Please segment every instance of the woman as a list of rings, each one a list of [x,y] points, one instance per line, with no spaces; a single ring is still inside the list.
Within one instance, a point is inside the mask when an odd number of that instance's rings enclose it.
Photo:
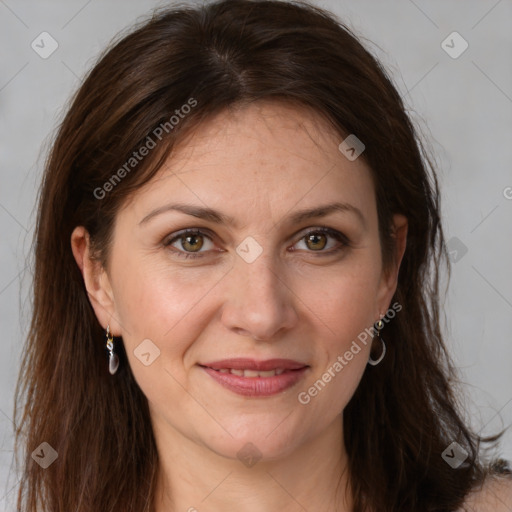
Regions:
[[[17,439],[26,446],[26,461],[17,506],[24,511],[268,511],[408,511],[511,510],[511,485],[502,462],[486,464],[479,453],[481,439],[464,423],[452,382],[454,371],[439,328],[438,267],[446,261],[436,177],[406,114],[400,96],[381,67],[344,25],[322,10],[303,4],[225,0],[202,7],[164,10],[117,42],[98,62],[77,92],[52,148],[41,191],[35,249],[34,312],[17,398],[25,401]]]

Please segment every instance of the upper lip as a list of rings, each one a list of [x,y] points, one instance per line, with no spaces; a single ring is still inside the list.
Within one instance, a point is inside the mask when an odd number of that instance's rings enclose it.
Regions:
[[[230,369],[243,370],[266,371],[276,369],[293,370],[302,368],[308,366],[303,363],[294,360],[278,358],[258,361],[250,358],[232,358],[201,364],[201,366],[205,366],[214,369]]]

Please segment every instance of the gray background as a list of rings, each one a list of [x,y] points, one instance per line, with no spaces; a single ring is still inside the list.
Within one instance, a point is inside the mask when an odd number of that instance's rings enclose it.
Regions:
[[[473,425],[479,432],[490,433],[512,423],[512,30],[512,0],[433,1],[358,1],[328,0],[315,2],[335,12],[361,35],[368,39],[367,46],[386,64],[411,110],[410,114],[429,139],[438,161],[445,229],[454,260],[453,273],[445,307],[447,318],[446,332],[448,343],[468,390],[467,406]],[[69,95],[80,85],[81,78],[98,54],[116,33],[164,2],[115,0],[32,1],[0,0],[0,34],[1,52],[0,81],[0,316],[2,339],[0,373],[0,510],[13,510],[17,477],[11,469],[13,395],[21,349],[30,318],[29,288],[31,275],[26,263],[35,221],[34,204],[46,150]],[[60,46],[48,59],[42,59],[31,47],[31,43],[42,31],[48,31]],[[449,57],[440,44],[455,30],[469,43],[468,49],[457,58]],[[512,460],[512,432],[508,432],[502,444],[502,454]],[[455,52],[461,48],[459,41],[447,39]]]

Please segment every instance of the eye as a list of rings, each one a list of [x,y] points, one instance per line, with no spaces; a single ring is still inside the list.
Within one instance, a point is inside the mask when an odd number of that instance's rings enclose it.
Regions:
[[[330,228],[324,227],[319,227],[309,231],[300,239],[298,243],[303,242],[308,253],[309,252],[318,252],[322,254],[332,254],[339,251],[349,244],[348,238],[340,232]],[[329,245],[329,239],[338,241],[337,245],[331,243],[327,250],[323,250]]]
[[[201,250],[205,245],[206,240],[212,243],[212,239],[205,232],[195,229],[188,229],[178,233],[168,240],[164,241],[164,246],[169,247],[173,246],[176,250],[172,251],[180,257],[189,258],[194,258],[201,257],[203,252],[206,252]],[[208,246],[206,243],[206,250],[213,248]]]
[[[172,252],[179,257],[186,258],[196,258],[203,257],[205,252],[213,249],[212,235],[198,229],[187,229],[172,235],[162,243],[166,247],[171,248]],[[350,244],[348,238],[340,232],[330,228],[324,227],[319,227],[310,230],[303,236],[299,240],[295,245],[301,242],[305,244],[305,250],[308,252],[316,252],[320,255],[327,255],[337,253]],[[336,240],[338,244],[329,244],[329,239]],[[329,250],[324,250],[327,246]],[[296,251],[295,247],[292,251]]]

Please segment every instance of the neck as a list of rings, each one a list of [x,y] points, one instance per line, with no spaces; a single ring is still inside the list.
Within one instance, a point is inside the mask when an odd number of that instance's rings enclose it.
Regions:
[[[189,439],[167,429],[165,436],[155,434],[159,456],[158,476],[155,497],[155,512],[201,512],[206,510],[213,512],[231,510],[234,503],[238,512],[301,512],[305,510],[347,512],[351,510],[351,496],[348,487],[348,469],[346,452],[343,441],[342,420],[340,415],[321,436],[305,441],[300,447],[285,458],[271,460],[261,459],[253,465],[247,466],[237,459],[228,459]]]

